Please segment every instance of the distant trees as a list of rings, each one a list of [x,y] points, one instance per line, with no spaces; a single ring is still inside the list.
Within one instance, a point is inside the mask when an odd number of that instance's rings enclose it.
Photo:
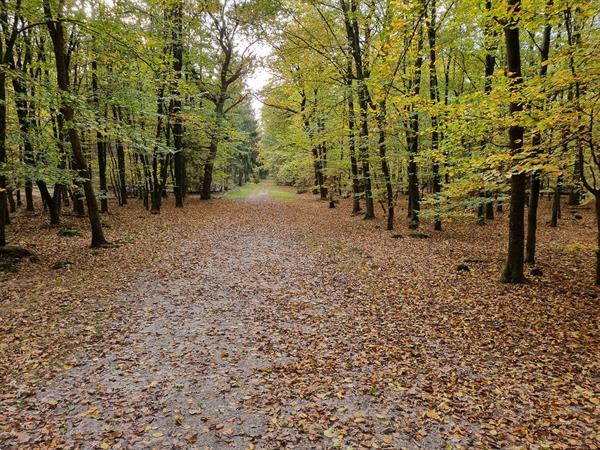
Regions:
[[[244,87],[244,79],[252,65],[253,55],[238,48],[250,26],[244,15],[251,13],[228,4],[197,4],[186,0],[124,1],[114,5],[98,2],[11,0],[0,4],[0,61],[0,246],[8,242],[5,231],[11,215],[9,205],[24,186],[26,209],[34,210],[35,186],[53,225],[60,223],[63,203],[72,202],[77,214],[88,214],[94,247],[106,245],[101,214],[108,211],[108,196],[114,195],[121,206],[137,195],[152,213],[160,212],[161,201],[172,188],[177,206],[182,207],[186,190],[197,186],[187,180],[200,180],[204,197],[217,186],[221,187],[249,179],[257,164],[257,128]],[[206,83],[214,81],[212,69],[221,65],[226,58],[227,85],[237,84],[234,92],[226,86],[209,90]],[[215,17],[232,17],[235,9],[236,31],[232,32],[228,18],[225,34],[214,34],[215,28],[206,27]],[[214,113],[205,107],[217,94],[221,122],[215,133]],[[204,73],[203,84],[196,80],[197,73]],[[214,166],[218,168],[218,177],[214,177]]]
[[[275,80],[265,91],[263,156],[273,172],[294,179],[305,179],[309,160],[300,158],[313,150],[298,139],[288,147],[288,160],[268,156],[281,155],[283,128],[292,137],[301,125],[295,105],[298,99],[282,94],[301,82],[307,92],[318,88],[324,128],[332,131],[322,137],[328,141],[327,172],[337,174],[335,190],[353,197],[353,214],[359,211],[361,198],[365,199],[367,217],[374,215],[377,202],[388,216],[388,230],[398,221],[392,214],[400,193],[408,198],[408,225],[415,229],[423,219],[432,219],[434,229],[439,230],[443,218],[475,211],[479,224],[494,219],[494,202],[499,211],[507,200],[510,204],[507,262],[501,280],[514,283],[525,281],[525,261],[534,264],[540,193],[550,190],[553,200],[551,226],[556,226],[560,210],[560,192],[567,189],[579,198],[581,184],[595,196],[597,124],[598,78],[591,75],[596,67],[598,38],[594,8],[584,1],[512,0],[506,2],[462,0],[458,3],[442,0],[398,4],[359,0],[334,0],[310,5],[289,3],[281,13],[289,20],[274,22],[269,36],[275,48],[272,64]],[[294,159],[297,176],[290,176],[289,158]]]
[[[51,224],[58,224],[68,205],[89,218],[93,246],[106,246],[101,217],[109,208],[108,196],[114,196],[122,206],[137,196],[151,213],[160,213],[163,199],[173,193],[177,207],[183,207],[187,191],[195,190],[206,200],[214,191],[249,180],[260,160],[277,180],[318,193],[322,199],[351,195],[353,212],[369,219],[383,212],[389,231],[399,223],[399,198],[406,198],[406,225],[414,229],[430,221],[436,231],[452,216],[470,217],[480,224],[489,223],[508,200],[510,210],[506,264],[501,279],[513,283],[525,281],[525,263],[535,264],[540,198],[548,192],[552,201],[551,228],[559,224],[562,192],[568,193],[570,205],[598,196],[598,55],[597,10],[584,0],[522,0],[381,2],[373,0],[328,0],[317,3],[288,2],[202,3],[180,0],[92,2],[69,0],[8,0],[0,3],[0,246],[10,241],[10,219],[23,197],[30,212],[38,192]],[[256,65],[251,48],[259,39],[273,48],[267,62],[273,78],[264,91],[260,145],[245,80]]]

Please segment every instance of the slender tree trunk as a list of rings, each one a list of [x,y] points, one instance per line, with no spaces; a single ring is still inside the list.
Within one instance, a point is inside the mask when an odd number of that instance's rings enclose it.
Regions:
[[[408,170],[408,177],[409,207],[408,209],[410,216],[409,228],[414,229],[418,228],[419,224],[420,200],[419,184],[418,167],[416,159],[418,153],[419,137],[418,139],[419,127],[419,114],[414,105],[413,105],[409,114],[409,129],[407,133],[407,143],[409,155]],[[415,63],[415,73],[414,78],[411,83],[411,87],[410,91],[415,98],[419,96],[421,80],[421,69],[423,58],[421,53],[422,47],[422,33],[419,31],[418,54]]]
[[[29,180],[28,179],[25,183],[25,195],[26,211],[33,212],[34,210],[33,189],[33,183]]]
[[[209,153],[206,161],[204,167],[203,186],[202,184],[201,199],[204,200],[209,200],[211,196],[213,169],[214,163],[217,153],[220,137],[221,130],[220,130],[223,117],[225,95],[224,91],[219,97],[215,108],[216,118],[216,126],[212,133],[209,148]]]
[[[216,137],[212,137],[210,142],[209,149],[209,154],[204,166],[204,172],[202,189],[201,196],[201,200],[208,200],[211,198],[212,180],[212,175],[213,171],[214,161],[216,157],[218,145],[218,140]],[[215,133],[219,133],[216,130]]]
[[[482,191],[480,191],[479,194],[480,203],[477,209],[477,224],[480,225],[485,225],[485,207],[484,202],[485,204],[485,193]]]
[[[540,190],[540,175],[539,171],[533,171],[531,178],[528,213],[527,230],[526,249],[525,262],[535,264],[536,239],[537,227],[537,220]],[[544,35],[542,44],[540,48],[540,76],[543,80],[547,73],[551,34],[551,25],[547,24],[544,29]],[[532,145],[536,154],[541,152],[540,146],[542,141],[540,131],[536,131],[532,139]]]
[[[4,70],[0,70],[0,165],[4,165],[7,161],[6,152],[6,132],[7,128],[6,119],[7,112],[6,103],[6,74]],[[6,239],[6,230],[7,221],[6,219],[8,214],[7,205],[6,178],[4,175],[0,175],[0,247],[5,246],[7,242]]]
[[[327,164],[327,149],[325,144],[322,141],[317,147],[318,168],[319,178],[319,189],[320,199],[324,200],[328,198],[328,190],[326,176],[325,176]],[[318,134],[323,133],[324,129],[324,125],[322,119],[319,119],[317,123],[318,123]]]
[[[82,151],[80,138],[78,130],[72,126],[74,115],[73,107],[67,99],[61,99],[60,111],[65,123],[69,125],[68,134],[76,170],[83,179],[83,187],[86,199],[92,237],[91,244],[93,248],[109,244],[104,237],[101,220],[93,187],[89,175],[84,155]],[[63,5],[61,1],[56,21],[52,18],[50,4],[50,0],[44,0],[43,3],[46,22],[52,41],[54,49],[58,88],[68,96],[70,90],[69,81],[62,17],[60,9]]]
[[[377,122],[379,133],[379,154],[381,163],[381,167],[385,183],[386,190],[387,210],[387,230],[393,230],[394,226],[394,199],[390,173],[386,153],[386,132],[387,122],[385,101],[382,101],[379,105],[376,117],[377,117]]]
[[[366,81],[368,77],[368,72],[363,61],[363,52],[361,46],[360,29],[357,17],[357,4],[355,0],[350,0],[350,5],[344,0],[340,0],[340,4],[344,17],[344,21],[346,32],[346,36],[351,55],[354,61],[357,84],[357,95],[359,104],[360,122],[360,130],[359,159],[361,163],[363,181],[362,185],[365,199],[365,219],[370,219],[375,217],[371,181],[369,154],[369,126],[368,121],[369,93]]]
[[[492,8],[492,0],[486,0],[485,6],[486,10],[486,19],[484,31],[484,46],[486,51],[485,58],[484,77],[484,94],[489,95],[492,90],[492,78],[495,70],[496,62],[496,56],[498,44],[497,39],[497,33],[493,25],[493,20],[490,16]],[[478,224],[482,225],[485,224],[485,219],[494,219],[494,211],[492,197],[492,193],[488,191],[482,191],[481,196],[486,198],[485,202],[480,207],[478,211]]]
[[[13,193],[14,192],[12,188],[7,188],[7,195],[9,206],[9,212],[11,213],[15,213],[16,211],[16,205]]]
[[[365,82],[359,79],[359,90],[358,94],[359,100],[360,122],[360,149],[359,153],[362,168],[363,182],[363,186],[365,201],[365,219],[370,219],[375,217],[371,181],[369,155],[369,135],[368,112],[368,94]]]
[[[513,172],[511,176],[511,195],[508,244],[508,254],[505,268],[500,281],[510,283],[520,283],[525,281],[524,272],[524,218],[526,175],[521,172],[517,173]],[[504,28],[509,77],[512,91],[517,91],[519,86],[522,82],[521,59],[520,49],[519,30],[516,19],[520,11],[521,4],[520,0],[508,0],[509,16],[509,21]],[[512,124],[509,129],[509,138],[511,154],[516,155],[522,151],[523,139],[524,132],[523,127],[517,124]],[[513,100],[510,104],[510,116],[518,115],[523,109],[521,102]]]
[[[352,201],[352,214],[357,214],[361,211],[360,202],[360,185],[358,175],[358,168],[356,156],[356,147],[354,98],[352,80],[349,75],[346,82],[348,87],[347,96],[348,118],[348,139],[350,163],[351,167],[352,189],[353,196]],[[349,63],[349,73],[351,73],[351,63]]]
[[[487,202],[486,203],[485,209],[486,213],[486,219],[493,220],[494,218],[494,208],[493,201],[491,200]],[[487,195],[489,199],[490,192],[489,194],[489,191]]]
[[[182,41],[183,37],[182,29],[183,7],[183,0],[177,0],[174,6],[173,15],[174,24],[172,36],[173,40],[172,50],[173,52],[173,67],[174,73],[172,110],[173,122],[173,136],[175,151],[173,160],[174,164],[174,176],[175,180],[174,192],[176,207],[183,207],[184,190],[185,180],[185,165],[183,147],[183,123],[181,113],[181,95],[179,87],[179,83],[182,75],[183,59],[183,45]],[[210,177],[212,180],[212,166]]]
[[[552,198],[552,210],[551,214],[550,227],[557,227],[557,223],[560,216],[560,205],[562,185],[562,176],[558,176],[556,182],[555,189]]]
[[[96,60],[92,60],[92,88],[94,103],[97,111],[96,113],[96,117],[98,124],[98,128],[96,132],[96,141],[98,165],[99,183],[101,198],[101,212],[108,213],[108,200],[107,196],[108,192],[107,185],[106,168],[107,164],[106,149],[106,138],[100,130],[101,121],[98,74],[98,69]]]
[[[429,63],[430,99],[432,103],[437,104],[440,100],[436,63],[436,33],[437,29],[436,24],[436,0],[431,0],[431,14],[427,26],[427,30],[430,56]],[[432,133],[431,134],[432,164],[432,173],[433,177],[432,184],[432,189],[435,200],[439,202],[441,190],[441,179],[439,171],[438,151],[439,147],[438,116],[434,111],[431,116]],[[437,211],[434,218],[434,230],[442,231],[442,221]]]
[[[595,198],[595,208],[597,229],[597,233],[596,239],[597,243],[596,254],[596,269],[595,284],[600,286],[600,192],[596,191],[594,194]]]

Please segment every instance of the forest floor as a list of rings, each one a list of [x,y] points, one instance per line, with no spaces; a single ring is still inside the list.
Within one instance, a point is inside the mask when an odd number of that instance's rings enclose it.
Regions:
[[[385,232],[381,218],[370,222],[350,215],[347,200],[334,209],[308,195],[298,196],[284,188],[249,186],[222,199],[202,203],[191,197],[184,209],[175,209],[168,200],[161,215],[151,217],[136,200],[106,216],[107,234],[117,247],[90,251],[85,219],[69,217],[62,228],[47,228],[42,217],[18,213],[9,231],[12,243],[32,249],[39,260],[22,262],[18,272],[4,275],[0,283],[0,448],[207,448],[214,449],[339,448],[507,448],[600,449],[599,346],[599,290],[593,286],[594,215],[588,209],[564,210],[558,229],[546,226],[547,199],[542,202],[538,257],[543,276],[531,276],[529,284],[514,286],[497,282],[504,258],[506,214],[484,227],[468,223],[448,223],[444,232],[432,232],[426,223],[418,236],[399,224],[396,232]],[[84,231],[80,237],[61,232],[66,227]],[[467,264],[469,271],[457,271],[458,264]],[[280,200],[272,191],[286,191]]]

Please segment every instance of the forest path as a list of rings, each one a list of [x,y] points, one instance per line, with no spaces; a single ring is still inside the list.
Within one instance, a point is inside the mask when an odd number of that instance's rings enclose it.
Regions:
[[[171,249],[168,258],[174,264],[158,276],[142,277],[133,290],[125,293],[128,312],[105,333],[105,343],[97,346],[96,353],[78,357],[38,395],[37,403],[49,406],[45,422],[61,429],[66,447],[80,445],[84,448],[255,448],[277,448],[302,440],[296,431],[282,431],[275,415],[297,413],[311,403],[308,397],[326,386],[312,385],[306,400],[301,396],[291,404],[278,405],[273,391],[291,382],[284,370],[299,370],[307,362],[303,355],[308,345],[318,346],[320,329],[314,324],[337,315],[334,299],[347,291],[340,282],[323,282],[325,266],[304,246],[304,231],[281,220],[283,203],[271,198],[272,184],[254,186],[246,197],[227,202],[228,213],[212,218],[213,223],[201,225],[183,246]],[[311,427],[309,437],[300,448],[313,448],[309,441],[322,438],[322,430]],[[26,432],[20,439],[35,441],[35,437]]]
[[[461,448],[534,447],[539,443],[556,448],[597,448],[600,440],[594,428],[600,418],[598,402],[596,298],[590,289],[573,283],[542,280],[514,287],[494,283],[504,254],[496,245],[499,231],[489,226],[474,238],[471,227],[417,238],[404,228],[400,235],[384,233],[379,223],[350,216],[348,207],[329,209],[325,203],[287,191],[281,200],[275,195],[255,201],[251,195],[198,204],[190,200],[184,210],[172,209],[149,221],[153,234],[165,229],[181,238],[161,241],[158,263],[146,266],[133,286],[108,301],[121,307],[93,343],[73,355],[41,388],[21,387],[8,412],[19,430],[8,433],[8,448],[192,449]],[[456,263],[470,258],[470,273],[456,272]],[[563,254],[546,253],[548,272]],[[570,273],[563,268],[552,277]],[[96,314],[105,314],[101,301]],[[542,234],[540,242],[553,242]]]

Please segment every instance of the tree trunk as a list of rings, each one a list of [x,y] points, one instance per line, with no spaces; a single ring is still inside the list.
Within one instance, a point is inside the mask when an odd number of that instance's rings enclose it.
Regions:
[[[99,180],[101,199],[101,212],[108,213],[108,200],[107,196],[108,192],[107,185],[106,168],[107,164],[106,147],[107,147],[105,137],[100,130],[101,121],[100,112],[100,105],[97,61],[93,60],[92,63],[92,91],[95,105],[98,125],[98,129],[96,132],[96,140]]]
[[[6,118],[7,113],[6,102],[6,74],[4,70],[0,70],[0,166],[3,166],[6,162],[6,131],[7,127]],[[0,247],[5,246],[7,242],[6,239],[6,218],[8,213],[7,206],[6,179],[5,175],[0,175]]]
[[[524,173],[512,173],[511,178],[511,195],[508,244],[508,254],[505,268],[500,281],[510,283],[520,283],[525,281],[523,269],[524,263],[524,215],[525,199],[526,177]],[[520,51],[519,30],[517,26],[517,19],[521,5],[520,0],[508,0],[509,14],[509,21],[504,28],[509,78],[512,90],[516,91],[522,82],[521,59]],[[509,126],[509,138],[511,155],[516,155],[522,151],[523,136],[524,132],[523,127],[517,124]],[[518,115],[523,109],[523,105],[518,101],[513,100],[510,104],[510,116]]]
[[[410,215],[409,228],[414,229],[418,228],[419,224],[420,199],[418,169],[416,159],[418,152],[419,138],[418,140],[419,126],[419,114],[412,105],[409,115],[409,129],[407,133],[407,144],[409,155],[408,169],[409,215]],[[415,62],[415,77],[412,81],[411,86],[411,92],[413,96],[418,97],[420,91],[422,58],[421,52],[422,44],[422,39],[420,36],[418,46],[418,55]]]
[[[494,218],[494,207],[493,202],[494,201],[490,200],[488,202],[487,200],[485,207],[486,214],[486,219],[491,220],[495,219]],[[490,194],[488,191],[488,199]]]
[[[121,206],[127,204],[127,198],[128,194],[127,192],[126,175],[125,156],[124,145],[120,139],[116,141],[117,162],[119,178],[119,189],[120,193],[119,197]]]
[[[29,180],[25,182],[25,193],[26,211],[32,212],[34,211],[33,190],[33,186],[32,182]]]
[[[379,105],[377,113],[377,122],[379,133],[379,154],[381,162],[381,166],[386,188],[387,212],[387,230],[393,230],[394,226],[394,201],[393,192],[389,168],[386,155],[386,130],[387,122],[385,101],[382,101]]]
[[[539,172],[533,173],[531,178],[529,200],[527,224],[527,230],[526,249],[525,262],[532,264],[535,264],[536,235],[537,223],[537,216],[540,191],[540,181]]]
[[[540,191],[540,175],[539,171],[534,171],[531,178],[527,227],[526,253],[525,262],[535,264],[536,237],[537,227],[537,219]],[[547,74],[549,53],[550,49],[551,29],[551,25],[547,24],[544,29],[544,35],[542,44],[540,48],[540,77],[544,78]],[[537,130],[532,139],[532,144],[535,154],[540,153],[541,137],[541,133]]]
[[[173,86],[172,115],[174,120],[173,127],[173,135],[175,152],[173,160],[174,164],[174,192],[176,207],[183,207],[185,176],[185,169],[183,147],[183,125],[181,113],[181,94],[179,88],[179,84],[182,75],[183,59],[183,45],[182,41],[183,37],[182,28],[183,4],[183,0],[176,0],[172,14],[174,23],[172,34],[173,42],[172,48],[174,77]],[[210,177],[212,180],[212,165]]]
[[[562,176],[558,176],[556,182],[556,186],[552,198],[552,211],[551,216],[550,227],[557,227],[557,222],[560,216],[560,205],[562,185]]]
[[[347,94],[348,120],[348,135],[350,163],[351,167],[352,189],[353,196],[352,201],[352,215],[357,214],[361,211],[360,202],[360,185],[358,175],[358,168],[356,156],[356,148],[354,99],[353,85],[351,76],[352,70],[351,62],[348,63],[348,74],[346,82],[348,87]]]
[[[596,191],[594,195],[595,195],[595,207],[597,227],[597,234],[596,238],[597,242],[596,257],[596,271],[595,284],[600,286],[600,192]]]
[[[86,199],[92,237],[91,246],[96,247],[103,246],[108,244],[104,236],[101,220],[94,191],[82,150],[80,138],[78,130],[72,126],[74,117],[74,109],[68,100],[70,88],[63,27],[62,16],[60,9],[56,20],[52,18],[50,4],[50,0],[44,0],[43,4],[46,23],[52,40],[55,58],[58,88],[66,94],[62,99],[60,105],[60,111],[65,123],[69,125],[68,134],[76,170],[83,179],[83,187]]]
[[[213,171],[214,161],[216,157],[218,145],[218,138],[215,136],[213,136],[210,142],[208,158],[207,159],[204,166],[204,172],[202,189],[201,194],[201,200],[209,200],[211,197],[212,179],[212,175]],[[214,134],[218,133],[219,131],[215,129]]]
[[[355,1],[350,1],[350,9],[346,2],[341,0],[340,4],[344,17],[344,21],[347,41],[350,52],[355,64],[355,72],[357,83],[357,93],[359,105],[360,121],[360,131],[359,158],[362,167],[363,187],[366,211],[364,217],[366,219],[374,218],[374,205],[372,193],[369,156],[369,129],[368,118],[369,96],[368,88],[366,84],[368,73],[363,62],[363,52],[361,46],[360,29],[357,17],[357,5]]]
[[[47,208],[50,215],[50,225],[56,225],[60,224],[60,194],[58,197],[50,195],[49,191],[45,182],[39,179],[36,183],[40,192],[44,204]]]
[[[427,24],[427,29],[430,58],[429,63],[430,99],[432,103],[437,104],[440,100],[440,96],[438,88],[438,81],[436,65],[436,30],[436,19],[437,15],[436,10],[436,0],[431,0],[431,11],[429,20]],[[439,146],[438,117],[434,111],[431,116],[431,122],[432,130],[431,134],[432,164],[432,173],[433,177],[432,184],[432,189],[435,200],[439,201],[441,189],[441,179],[439,171],[439,164],[437,154]],[[437,211],[434,218],[434,230],[438,231],[442,231],[442,221]]]
[[[359,81],[363,87],[359,87],[359,104],[361,128],[360,129],[360,158],[362,167],[363,181],[363,186],[365,201],[365,205],[366,209],[364,217],[366,219],[370,219],[375,217],[374,212],[374,205],[372,192],[369,157],[369,136],[368,113],[368,104],[366,88],[364,85],[364,81]]]

